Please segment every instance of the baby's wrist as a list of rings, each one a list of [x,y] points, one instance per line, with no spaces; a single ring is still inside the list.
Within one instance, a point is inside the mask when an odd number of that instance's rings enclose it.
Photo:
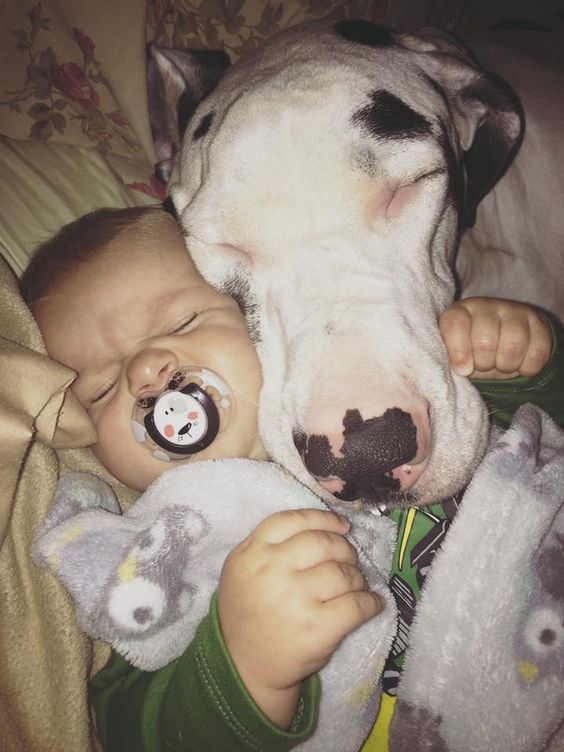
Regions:
[[[301,682],[284,688],[279,688],[266,685],[250,676],[240,675],[247,690],[255,703],[264,715],[275,725],[284,730],[289,729],[297,709],[301,691]]]

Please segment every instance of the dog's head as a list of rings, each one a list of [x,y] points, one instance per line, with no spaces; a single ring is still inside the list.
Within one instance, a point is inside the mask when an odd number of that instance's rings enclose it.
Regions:
[[[486,446],[487,414],[479,396],[468,380],[451,373],[437,326],[438,316],[454,297],[453,259],[462,227],[472,221],[476,206],[507,168],[520,142],[523,127],[519,105],[506,85],[481,70],[463,47],[441,32],[429,30],[415,36],[356,21],[305,24],[282,33],[253,56],[229,68],[191,117],[170,179],[170,191],[193,257],[208,282],[240,299],[262,363],[264,383],[260,407],[260,427],[268,452],[308,485],[347,500],[376,500],[410,491],[416,503],[427,503],[455,492],[467,482]]]

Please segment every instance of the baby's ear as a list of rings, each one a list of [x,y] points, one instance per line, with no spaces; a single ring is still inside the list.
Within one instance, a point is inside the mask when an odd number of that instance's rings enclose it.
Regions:
[[[215,50],[178,50],[161,48],[151,43],[147,50],[147,85],[150,123],[158,161],[155,171],[164,182],[168,182],[173,161],[180,148],[182,137],[189,121],[201,100],[209,94],[230,64],[230,60],[226,52]]]

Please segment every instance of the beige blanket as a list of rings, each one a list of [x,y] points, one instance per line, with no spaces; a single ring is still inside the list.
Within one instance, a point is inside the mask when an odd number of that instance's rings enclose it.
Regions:
[[[24,268],[23,253],[80,213],[104,204],[125,205],[148,200],[123,186],[151,169],[152,153],[144,93],[144,0],[123,0],[119,3],[92,3],[87,0],[11,0],[0,4],[0,132],[15,140],[2,142],[0,185],[0,244],[15,269]],[[57,478],[67,467],[105,473],[87,447],[96,437],[86,413],[66,390],[75,375],[48,359],[34,320],[20,297],[15,278],[0,256],[0,749],[4,752],[90,752],[96,747],[87,698],[87,679],[108,658],[105,646],[93,647],[78,631],[69,599],[55,581],[32,566],[28,551],[33,532],[49,507]],[[68,185],[69,177],[90,171],[73,190]],[[133,494],[119,487],[120,500],[127,506]],[[47,141],[46,159],[39,158],[38,149]],[[52,97],[44,98],[46,85],[55,85]],[[62,172],[64,180],[53,180],[53,171]]]
[[[91,444],[95,435],[87,415],[66,389],[73,377],[71,372],[48,359],[35,323],[19,295],[15,279],[0,259],[0,435],[2,464],[0,478],[0,746],[3,752],[76,752],[92,749],[93,741],[88,714],[87,675],[97,669],[107,657],[106,648],[96,653],[75,626],[71,602],[55,580],[36,569],[30,562],[28,551],[32,534],[50,506],[54,487],[63,464],[100,473],[109,480],[89,450],[67,449]],[[116,488],[126,506],[132,499],[131,491]]]

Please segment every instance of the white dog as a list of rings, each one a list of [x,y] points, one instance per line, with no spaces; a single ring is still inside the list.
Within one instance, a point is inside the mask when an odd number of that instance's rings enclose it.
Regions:
[[[485,406],[468,380],[451,373],[437,324],[438,316],[455,296],[454,266],[461,233],[474,223],[477,206],[507,170],[521,144],[525,127],[521,104],[505,81],[483,71],[463,46],[436,29],[405,35],[359,21],[307,23],[277,35],[259,52],[222,73],[221,61],[212,76],[200,52],[188,63],[154,50],[153,56],[170,81],[177,81],[173,105],[185,103],[182,119],[189,121],[168,185],[193,258],[208,282],[240,298],[261,360],[264,379],[260,408],[260,429],[270,455],[326,499],[380,501],[398,494],[422,505],[449,496],[467,483],[485,450],[489,426]],[[564,195],[561,144],[544,140],[543,115],[554,133],[555,113],[564,113],[561,75],[550,71],[542,78],[553,110],[541,110],[534,60],[527,69],[533,111],[521,157],[527,170],[517,161],[480,211],[473,241],[464,245],[456,263],[466,293],[523,299],[564,315],[562,219],[545,208]],[[169,138],[168,152],[160,142],[160,157],[174,157]]]

